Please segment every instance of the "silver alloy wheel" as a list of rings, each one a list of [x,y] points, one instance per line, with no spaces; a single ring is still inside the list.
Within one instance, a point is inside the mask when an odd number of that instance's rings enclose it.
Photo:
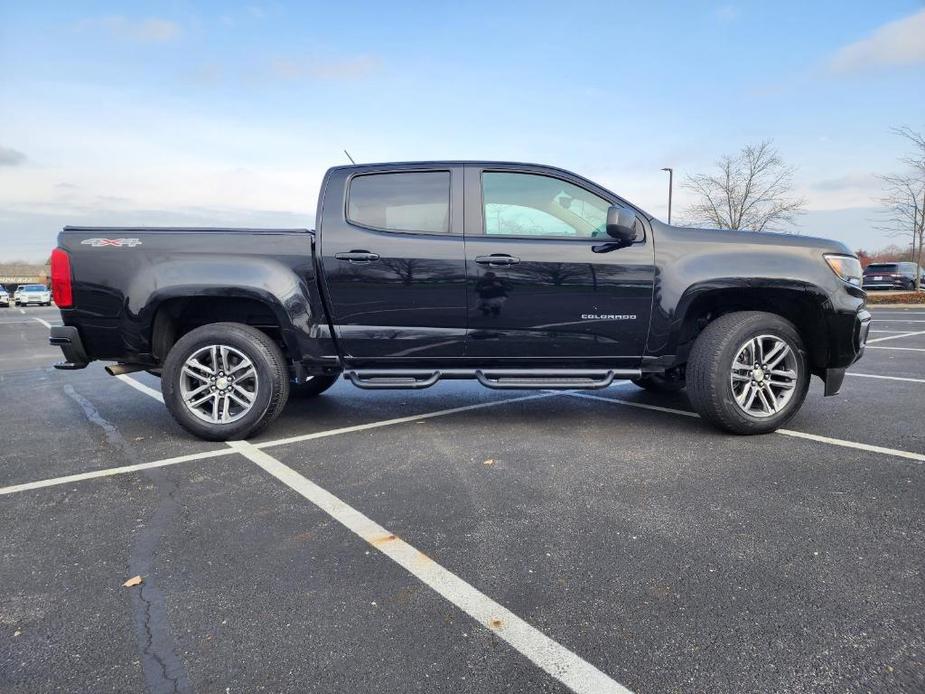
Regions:
[[[227,424],[238,420],[249,412],[256,401],[258,389],[258,376],[252,361],[240,351],[227,345],[211,345],[197,350],[184,362],[180,377],[180,392],[182,400],[191,413],[203,421],[215,424]]]
[[[746,414],[759,418],[770,417],[782,411],[794,396],[799,376],[799,361],[791,346],[783,339],[777,336],[765,334],[750,339],[739,348],[731,368],[730,383],[735,401]]]

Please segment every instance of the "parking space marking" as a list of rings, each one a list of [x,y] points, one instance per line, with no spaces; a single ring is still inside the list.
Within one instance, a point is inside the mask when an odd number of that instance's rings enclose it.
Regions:
[[[867,343],[868,344],[876,343],[884,341],[897,339],[925,334],[925,331],[918,331],[916,332],[910,332],[884,337],[876,338],[872,340],[868,340]]]
[[[51,324],[44,320],[40,318],[36,317],[32,317],[33,320],[41,324],[47,328],[49,329],[52,327]]]
[[[460,412],[497,406],[508,403],[553,396],[563,394],[555,391],[526,396],[492,401],[431,412],[405,417],[322,431],[304,435],[268,441],[256,445],[257,448],[265,448],[332,436],[453,414]],[[73,482],[134,472],[146,469],[217,457],[231,453],[230,449],[222,448],[217,450],[169,458],[135,465],[110,468],[4,487],[0,487],[0,495],[66,484]],[[116,377],[144,394],[163,403],[163,396],[159,391],[125,375]]]
[[[868,346],[867,349],[891,350],[908,351],[918,351],[925,352],[925,348],[896,347],[886,346]]]
[[[448,415],[460,412],[490,407],[502,404],[525,401],[558,395],[563,393],[555,391],[536,394],[457,407],[421,414],[345,427],[337,429],[311,433],[255,444],[256,448],[260,449],[301,442],[329,436],[349,433],[376,428]]]
[[[163,396],[161,392],[123,374],[116,376],[116,377],[137,390],[157,400],[163,404],[164,402]]]
[[[191,454],[145,463],[98,470],[14,485],[0,488],[0,495],[4,495],[87,480],[135,472],[153,468],[164,467],[176,464],[230,455],[234,453],[229,449],[224,448],[202,453]]]
[[[227,444],[294,491],[298,493],[414,576],[510,645],[536,665],[574,691],[581,694],[617,693],[626,694],[630,691],[577,655],[547,636],[477,589],[345,502],[247,441],[235,441]]]
[[[873,318],[873,322],[879,322],[902,323],[925,323],[925,319],[895,319],[887,318],[881,319]]]
[[[794,430],[778,429],[775,433],[793,437],[805,439],[836,446],[856,449],[881,454],[900,457],[916,461],[921,464],[925,461],[925,455],[912,452],[856,442],[848,441]]]
[[[913,452],[839,439],[792,430],[784,429],[778,429],[773,433],[799,438],[803,438],[836,446],[856,449],[914,460],[920,463],[925,462],[925,455]],[[588,393],[566,392],[573,397],[603,401],[636,408],[645,409],[698,418],[698,414],[693,412],[650,405],[589,394]]]
[[[19,309],[20,313],[25,315],[26,313],[25,309],[21,308]]]
[[[848,376],[861,377],[890,380],[923,383],[925,383],[925,379],[905,377],[900,377],[880,375],[868,374],[851,372],[847,372],[846,375]]]

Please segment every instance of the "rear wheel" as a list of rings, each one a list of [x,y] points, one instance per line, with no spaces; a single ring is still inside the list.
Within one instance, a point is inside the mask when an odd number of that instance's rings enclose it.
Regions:
[[[316,397],[328,389],[335,384],[340,374],[333,375],[321,375],[309,376],[301,383],[290,383],[290,398],[298,398],[303,399]]]
[[[687,366],[687,389],[692,405],[703,418],[724,430],[740,434],[755,434],[771,432],[783,425],[799,410],[808,389],[810,375],[806,355],[800,335],[792,323],[777,315],[763,312],[743,311],[724,315],[708,325],[695,341]]]
[[[179,339],[167,355],[162,371],[162,390],[167,408],[180,425],[200,438],[219,441],[241,439],[255,435],[271,423],[283,409],[289,393],[288,367],[281,350],[267,335],[252,327],[235,323],[215,323],[197,328]]]

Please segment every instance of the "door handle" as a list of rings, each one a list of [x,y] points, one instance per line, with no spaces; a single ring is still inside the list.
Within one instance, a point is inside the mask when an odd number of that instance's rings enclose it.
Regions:
[[[378,261],[380,257],[379,254],[373,253],[363,250],[353,250],[355,251],[336,253],[334,257],[339,260],[342,260],[353,263],[366,263]]]
[[[513,265],[520,262],[520,258],[511,256],[506,254],[491,254],[493,255],[481,256],[476,256],[475,262],[479,264],[497,267]]]

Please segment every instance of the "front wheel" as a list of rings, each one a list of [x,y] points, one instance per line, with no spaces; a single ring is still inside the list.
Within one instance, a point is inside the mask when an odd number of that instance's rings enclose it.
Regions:
[[[754,311],[742,311],[724,315],[707,325],[694,343],[686,370],[688,395],[694,408],[705,419],[721,429],[738,434],[757,434],[771,432],[784,425],[799,410],[808,389],[810,374],[805,350],[799,334],[793,324],[778,315]]]
[[[288,366],[278,345],[265,334],[255,328],[237,323],[214,323],[197,328],[180,338],[168,353],[162,371],[162,389],[166,406],[178,423],[197,437],[218,441],[242,439],[256,434],[270,424],[282,411],[289,394]]]

